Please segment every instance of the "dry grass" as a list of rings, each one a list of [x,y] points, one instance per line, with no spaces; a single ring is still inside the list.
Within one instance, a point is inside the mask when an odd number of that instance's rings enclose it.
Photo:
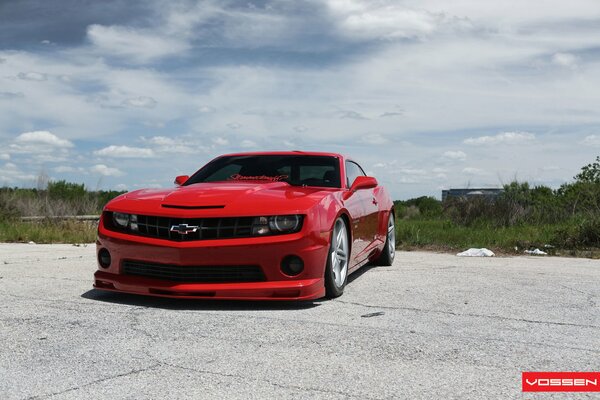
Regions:
[[[15,242],[56,243],[90,243],[95,242],[97,233],[97,223],[88,221],[64,220],[60,221],[56,220],[44,220],[33,222],[23,222],[17,219],[0,221],[0,242]]]

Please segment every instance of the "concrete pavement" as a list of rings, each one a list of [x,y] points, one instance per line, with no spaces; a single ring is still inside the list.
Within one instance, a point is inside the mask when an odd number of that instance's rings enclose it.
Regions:
[[[452,255],[421,252],[398,252],[394,266],[367,268],[352,276],[344,295],[337,300],[297,303],[219,302],[160,299],[100,292],[91,288],[95,262],[94,246],[0,244],[0,391],[2,399],[185,399],[240,399],[289,398],[308,399],[555,398],[594,398],[584,394],[557,395],[521,393],[521,371],[600,370],[600,260],[528,257],[486,258],[459,258]]]

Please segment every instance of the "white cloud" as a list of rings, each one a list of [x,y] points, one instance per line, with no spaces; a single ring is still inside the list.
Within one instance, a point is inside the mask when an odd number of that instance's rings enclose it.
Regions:
[[[73,147],[73,143],[65,139],[62,139],[48,131],[34,131],[30,132],[26,132],[21,134],[15,138],[15,142],[21,145],[34,145],[32,146],[42,145],[57,148],[69,148]]]
[[[462,170],[462,172],[463,174],[480,176],[483,175],[487,174],[486,173],[485,171],[479,168],[471,167],[467,167]]]
[[[6,153],[0,153],[0,160],[10,160],[10,154]]]
[[[443,21],[443,15],[410,8],[403,5],[389,2],[349,0],[328,0],[327,4],[341,33],[347,37],[364,40],[371,39],[397,39],[421,37],[427,36],[433,33]]]
[[[552,58],[552,62],[557,65],[570,68],[573,68],[577,66],[577,58],[575,55],[568,53],[555,53]]]
[[[24,96],[25,95],[21,92],[0,92],[0,99],[14,99],[23,98]]]
[[[226,138],[220,137],[214,137],[212,140],[212,142],[216,145],[221,146],[225,146],[229,144],[229,142]]]
[[[600,135],[588,135],[580,143],[586,146],[599,147],[600,147]]]
[[[14,184],[12,183],[28,184],[32,183],[36,178],[33,174],[29,174],[22,171],[13,163],[5,163],[0,169],[0,185],[5,184]]]
[[[240,146],[243,148],[253,148],[257,147],[257,145],[254,141],[245,139],[247,140],[241,140]]]
[[[54,168],[53,169],[55,172],[60,173],[68,173],[75,172],[76,170],[74,167],[61,165]]]
[[[176,137],[154,136],[152,137],[141,137],[140,139],[149,146],[156,154],[163,153],[196,154],[200,152],[205,153],[208,151],[208,147],[189,137]]]
[[[401,116],[405,113],[401,112],[384,112],[378,117],[382,118],[393,117]]]
[[[190,48],[187,42],[178,38],[167,36],[151,30],[138,30],[130,27],[120,26],[105,26],[96,24],[88,27],[87,35],[92,44],[94,45],[100,54],[111,56],[120,57],[132,61],[140,63],[146,63],[169,56],[173,56],[180,55]]]
[[[177,144],[176,140],[172,138],[163,136],[156,136],[148,138],[144,137],[141,138],[142,140],[143,141],[153,145],[162,146],[171,146]]]
[[[235,123],[229,123],[228,122],[227,127],[233,130],[235,130],[241,128],[241,124],[237,123],[233,122]]]
[[[307,127],[300,125],[298,126],[296,126],[292,129],[295,129],[293,130],[299,133],[303,133],[307,131],[308,129]]]
[[[146,158],[153,157],[154,153],[152,149],[126,146],[121,146],[111,145],[106,147],[99,150],[94,151],[95,156],[103,156],[117,158]]]
[[[514,132],[505,132],[492,136],[472,137],[464,140],[463,143],[470,145],[480,145],[517,144],[531,141],[535,139],[535,135],[533,133],[525,132],[520,132],[516,131]]]
[[[142,96],[139,97],[124,99],[123,104],[127,106],[139,108],[153,108],[156,106],[157,102],[154,98],[150,97]]]
[[[388,143],[388,139],[385,137],[379,134],[366,134],[368,135],[361,136],[358,141],[361,143],[372,145],[382,145],[386,143]]]
[[[115,186],[115,190],[122,191],[127,191],[128,187],[126,184],[124,184],[120,183],[122,184],[118,184]]]
[[[199,107],[198,110],[201,113],[211,113],[215,112],[215,108],[207,105],[203,105]]]
[[[341,119],[347,119],[364,120],[368,119],[358,112],[350,110],[348,111],[343,111],[339,113]]]
[[[35,72],[22,72],[17,75],[19,79],[23,80],[32,81],[45,81],[47,78],[46,74]]]
[[[105,166],[107,165],[101,164],[96,164],[90,168],[90,172],[101,175],[102,176],[122,176],[123,172],[116,168]]]
[[[467,156],[464,152],[459,150],[457,151],[448,150],[450,151],[446,151],[441,155],[445,158],[452,160],[463,161],[465,160]]]
[[[397,171],[404,175],[417,176],[422,176],[427,175],[427,171],[423,169],[418,168],[404,167]]]
[[[378,162],[374,164],[373,163],[373,168],[378,169],[385,168],[387,169],[396,167],[398,165],[398,161],[394,159],[394,160],[387,162]]]
[[[37,163],[50,162],[57,162],[64,161],[70,149],[74,147],[74,144],[68,140],[60,138],[48,131],[34,131],[23,133],[16,137],[8,147],[8,152],[14,154],[29,154],[33,155],[33,162]]]

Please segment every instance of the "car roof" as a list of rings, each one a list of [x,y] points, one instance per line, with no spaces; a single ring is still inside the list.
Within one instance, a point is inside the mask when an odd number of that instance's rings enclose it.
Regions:
[[[341,154],[337,153],[328,152],[324,152],[304,151],[295,150],[293,151],[271,151],[251,152],[247,152],[224,154],[219,157],[228,156],[236,156],[259,155],[295,155],[318,156],[325,156],[336,157],[346,159],[346,157]]]

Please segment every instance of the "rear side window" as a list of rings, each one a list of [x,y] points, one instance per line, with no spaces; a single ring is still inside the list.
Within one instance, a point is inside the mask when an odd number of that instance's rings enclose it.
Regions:
[[[358,176],[366,176],[366,175],[360,166],[356,163],[352,161],[346,161],[345,166],[346,164],[346,176],[347,180],[346,184],[349,189],[350,187],[354,181]]]

